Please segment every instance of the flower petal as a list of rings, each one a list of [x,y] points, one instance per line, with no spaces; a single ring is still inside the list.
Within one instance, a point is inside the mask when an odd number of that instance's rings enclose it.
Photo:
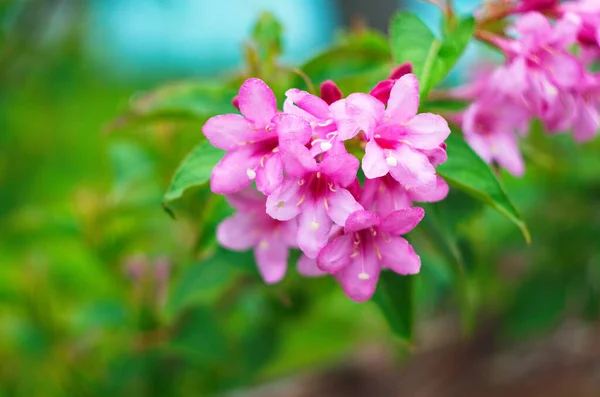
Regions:
[[[364,210],[359,210],[350,214],[347,219],[345,225],[345,232],[350,233],[380,225],[380,219],[377,215],[370,211]]]
[[[419,85],[417,78],[414,74],[405,74],[397,80],[392,88],[389,99],[386,114],[394,123],[403,123],[405,122],[417,114],[420,100]]]
[[[353,252],[353,238],[352,234],[344,234],[334,239],[321,250],[316,260],[318,268],[323,271],[332,274],[336,273],[345,267],[349,265],[352,259],[351,256]]]
[[[377,240],[377,245],[382,258],[381,261],[383,265],[395,272],[402,275],[416,274],[419,273],[421,264],[420,258],[414,251],[411,245],[402,237],[392,237],[385,239],[381,238]]]
[[[280,142],[279,150],[284,170],[290,175],[297,178],[301,178],[306,174],[318,170],[318,165],[308,149],[302,144],[294,140]]]
[[[600,127],[600,117],[598,110],[588,104],[581,104],[578,112],[578,116],[575,121],[573,128],[574,136],[577,141],[582,142],[591,139],[597,134]]]
[[[499,133],[490,137],[492,145],[490,150],[491,150],[495,161],[513,175],[516,176],[522,176],[524,172],[524,162],[519,149],[516,135],[511,133]]]
[[[409,208],[405,208],[389,213],[383,220],[381,226],[381,231],[395,235],[402,235],[407,233],[414,229],[420,222],[423,218],[425,213],[424,209],[419,207],[411,207]]]
[[[322,99],[305,91],[293,88],[288,90],[285,94],[287,98],[291,99],[296,106],[317,118],[323,120],[328,119],[330,114],[328,104]]]
[[[338,100],[342,99],[343,95],[341,91],[337,85],[331,80],[327,80],[321,84],[320,89],[320,93],[321,97],[326,103],[330,105]]]
[[[264,211],[265,207],[265,203],[266,197],[261,194],[251,186],[250,186],[237,192],[227,195],[226,198],[231,206],[239,211]]]
[[[369,94],[355,93],[350,95],[346,98],[345,109],[348,116],[360,130],[364,131],[368,138],[372,136],[378,123],[382,118],[384,113],[385,107],[382,102],[381,102]],[[342,138],[342,140],[349,139],[347,138]]]
[[[407,189],[412,189],[420,187],[435,186],[435,170],[426,155],[418,151],[413,149],[407,145],[401,143],[394,151],[397,163],[395,167],[390,167],[390,174]]]
[[[305,120],[298,116],[290,114],[279,114],[275,119],[276,128],[280,140],[295,140],[304,145],[310,140],[312,133],[311,127]]]
[[[226,150],[230,150],[238,147],[240,143],[262,139],[265,134],[264,130],[259,130],[253,129],[249,122],[243,116],[235,114],[226,114],[213,117],[208,120],[202,128],[204,134],[213,146]]]
[[[264,194],[267,195],[271,194],[274,190],[282,184],[283,180],[283,167],[280,155],[279,153],[275,153],[270,156],[261,164],[265,165],[256,169],[256,186],[259,191]]]
[[[401,139],[410,142],[412,146],[421,149],[426,149],[430,150],[438,148],[450,134],[450,130],[447,121],[441,116],[429,113],[417,114],[404,125],[404,129],[401,134]]]
[[[323,202],[314,202],[307,199],[302,206],[302,210],[298,218],[298,227],[297,244],[304,254],[310,258],[316,258],[320,251],[327,243],[329,234],[332,226],[332,222],[326,213],[325,207]]]
[[[271,120],[277,113],[277,102],[274,93],[265,82],[257,78],[250,78],[245,81],[240,88],[238,96],[240,111],[246,118],[254,123],[256,127],[265,127],[270,124]]]
[[[326,156],[319,165],[319,171],[329,177],[334,182],[343,187],[350,185],[355,180],[360,163],[356,157],[348,153]]]
[[[366,144],[365,151],[365,155],[362,161],[362,169],[366,177],[370,179],[381,177],[387,174],[389,170],[389,166],[386,162],[383,149],[379,146],[375,140],[371,140]]]
[[[436,174],[436,181],[435,186],[431,187],[420,187],[412,189],[407,192],[409,199],[416,202],[436,202],[445,199],[448,194],[449,190],[449,186],[443,178]]]
[[[270,238],[266,238],[261,240],[255,248],[254,253],[260,275],[267,284],[277,283],[282,280],[285,275],[287,269],[288,247],[282,244],[275,239]]]
[[[341,284],[346,295],[350,297],[353,301],[362,302],[371,298],[375,291],[381,268],[380,263],[372,246],[361,250],[360,254],[354,257],[350,264],[336,274],[336,277]]]
[[[302,193],[298,184],[295,180],[287,180],[268,197],[266,203],[266,213],[276,220],[286,221],[292,219],[298,215],[301,210],[298,204],[300,202]]]
[[[332,221],[341,226],[344,226],[347,220],[348,216],[352,213],[363,209],[363,207],[359,204],[348,190],[341,188],[337,188],[335,192],[330,192],[325,199],[327,203],[326,209],[328,215]]]
[[[224,194],[233,193],[247,187],[252,181],[248,170],[253,170],[257,168],[260,159],[255,156],[253,145],[246,145],[230,151],[226,153],[219,163],[217,163],[213,169],[210,182],[211,190],[215,193]]]
[[[221,222],[218,226],[216,232],[217,240],[221,246],[233,250],[246,250],[256,245],[261,236],[260,224],[257,220],[255,213],[239,212]]]
[[[301,256],[297,263],[297,267],[298,273],[306,277],[317,277],[322,276],[328,274],[317,267],[317,260],[313,258],[313,259],[309,258],[305,255],[301,255]]]
[[[338,138],[343,141],[343,140],[347,140],[352,138],[358,134],[360,130],[360,128],[354,120],[349,117],[346,111],[346,99],[342,99],[335,102],[330,105],[330,111],[335,122],[337,127],[338,134]]]

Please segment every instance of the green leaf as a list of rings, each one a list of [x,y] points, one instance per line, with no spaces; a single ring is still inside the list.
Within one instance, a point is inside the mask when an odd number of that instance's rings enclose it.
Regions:
[[[191,187],[202,185],[209,181],[213,168],[220,160],[223,157],[224,151],[220,149],[213,147],[208,141],[204,141],[193,149],[191,153],[185,158],[178,168],[168,189],[164,196],[164,202],[172,201],[182,196],[185,190]]]
[[[394,60],[398,64],[409,61],[413,67],[413,72],[419,79],[422,97],[424,96],[448,74],[462,54],[472,36],[475,25],[474,19],[470,17],[459,21],[455,29],[449,31],[443,40],[436,38],[432,31],[414,14],[407,12],[401,12],[392,17],[390,25],[390,43]]]
[[[196,262],[187,268],[172,288],[171,293],[167,301],[166,309],[168,316],[173,316],[178,312],[195,303],[207,303],[214,300],[217,295],[227,288],[236,277],[242,274],[248,269],[254,269],[254,259],[251,251],[242,253],[229,251],[224,249],[219,249],[209,258]]]
[[[491,206],[504,215],[519,227],[528,244],[531,238],[528,228],[491,169],[470,147],[460,136],[453,132],[446,141],[447,146],[448,160],[443,164],[437,167],[437,171],[450,185],[467,193],[479,200]]]
[[[385,40],[375,33],[369,32],[361,35],[348,37],[340,44],[318,55],[299,68],[315,83],[319,84],[327,80],[334,80],[337,84],[340,79],[355,79],[366,75],[367,84],[373,84],[386,77],[390,70],[391,55]],[[293,86],[307,88],[301,78],[296,78]],[[371,89],[370,85],[365,89]]]
[[[202,121],[218,114],[234,112],[231,100],[237,93],[235,88],[228,86],[227,82],[211,81],[183,81],[162,86],[150,91],[139,94],[133,97],[126,112],[112,123],[111,128],[120,128],[141,121],[159,119],[196,119]]]
[[[413,320],[414,316],[413,309],[413,288],[414,276],[405,276],[399,275],[390,271],[385,271],[381,273],[376,292],[373,297],[373,301],[377,304],[382,311],[390,327],[395,334],[402,339],[408,342],[412,341],[413,333]]]

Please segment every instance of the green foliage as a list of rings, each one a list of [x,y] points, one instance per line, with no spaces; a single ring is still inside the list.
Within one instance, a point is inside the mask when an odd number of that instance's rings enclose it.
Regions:
[[[372,300],[379,306],[387,320],[392,331],[400,338],[407,342],[412,341],[414,330],[414,307],[413,284],[415,276],[401,276],[389,271],[381,273],[376,292]]]
[[[168,189],[164,196],[164,202],[171,201],[181,197],[185,190],[191,187],[202,185],[209,181],[212,169],[218,162],[223,157],[224,151],[213,147],[208,141],[204,141],[192,150],[186,157],[178,168]]]
[[[435,37],[433,33],[416,15],[406,12],[400,12],[392,17],[390,24],[390,43],[395,63],[410,62],[413,66],[413,72],[419,79],[422,97],[426,97],[427,93],[439,83],[452,69],[464,51],[472,37],[476,22],[472,16],[458,21],[455,27],[447,27],[445,37],[441,40]]]
[[[531,239],[529,231],[517,210],[508,197],[506,193],[488,165],[473,151],[463,139],[453,132],[446,141],[447,146],[448,160],[437,168],[438,173],[452,186],[462,190],[479,200],[491,206],[509,219],[518,226],[528,243]]]

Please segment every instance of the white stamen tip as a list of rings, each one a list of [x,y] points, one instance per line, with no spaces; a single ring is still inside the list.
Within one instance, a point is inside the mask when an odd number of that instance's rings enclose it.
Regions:
[[[320,226],[319,223],[313,221],[310,225],[313,230],[317,230]]]
[[[269,246],[269,243],[266,241],[264,240],[259,243],[259,247],[264,250],[265,248],[266,250]]]
[[[397,166],[398,163],[396,157],[392,156],[386,158],[386,161],[389,166],[393,167]]]
[[[326,142],[321,142],[320,145],[321,150],[326,151],[330,150],[332,148],[332,144],[330,142],[324,141]]]
[[[256,172],[252,169],[247,169],[246,174],[247,172],[247,175],[250,180],[254,180],[256,177]]]
[[[370,279],[370,275],[364,272],[362,272],[358,274],[358,278],[362,280],[366,280]]]

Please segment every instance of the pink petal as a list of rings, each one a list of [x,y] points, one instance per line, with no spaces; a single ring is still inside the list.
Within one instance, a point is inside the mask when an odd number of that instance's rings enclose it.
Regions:
[[[335,192],[329,192],[326,198],[327,202],[326,210],[328,215],[332,221],[341,226],[344,226],[347,220],[348,216],[352,213],[363,209],[363,207],[359,204],[348,190],[341,188],[337,188]]]
[[[443,143],[444,147],[439,146],[433,149],[429,150],[422,150],[422,151],[428,158],[431,163],[434,167],[447,161],[448,157],[447,154],[445,147],[445,143],[444,145]]]
[[[377,179],[366,179],[363,193],[361,197],[361,202],[366,208],[371,209],[381,217],[386,217],[389,213],[402,208],[410,207],[412,204],[406,191],[399,183],[390,176]]]
[[[396,80],[407,74],[411,74],[413,72],[413,68],[411,63],[409,62],[405,62],[400,65],[393,70],[389,78],[392,79]]]
[[[437,174],[436,176],[436,183],[434,187],[416,188],[408,191],[408,196],[412,201],[419,202],[436,202],[445,199],[449,191],[449,187],[445,180]]]
[[[247,187],[252,181],[247,170],[254,170],[257,166],[260,159],[254,155],[254,149],[251,144],[227,152],[220,162],[216,164],[213,169],[210,182],[211,190],[215,193],[224,194],[233,193]]]
[[[380,238],[377,242],[378,248],[382,258],[382,264],[396,273],[403,275],[415,274],[419,273],[421,264],[420,258],[414,251],[411,245],[402,237],[391,237],[386,239]]]
[[[408,141],[413,146],[420,149],[432,150],[439,148],[439,145],[449,136],[450,132],[447,121],[440,116],[429,113],[422,113],[415,116],[404,125],[405,128],[400,139]]]
[[[550,79],[560,88],[571,88],[576,87],[582,80],[584,72],[581,62],[574,56],[565,52],[554,52],[551,56],[545,59],[544,66],[550,75]]]
[[[298,229],[297,244],[304,254],[310,258],[316,258],[320,251],[327,243],[329,234],[332,226],[332,222],[326,213],[324,203],[306,200],[302,206],[302,210],[298,218]]]
[[[269,284],[276,283],[282,280],[285,275],[287,269],[288,247],[282,244],[278,240],[265,238],[261,240],[255,248],[254,253],[259,272],[265,283]]]
[[[276,229],[274,233],[274,238],[280,239],[281,242],[285,243],[288,247],[292,247],[297,248],[297,242],[298,224],[297,219],[291,219],[293,220],[277,222]]]
[[[492,138],[492,148],[491,148],[495,161],[513,175],[516,176],[522,176],[524,172],[524,163],[518,146],[517,139],[515,134],[506,133],[504,134],[495,134]]]
[[[346,153],[344,154],[334,155],[325,157],[323,161],[319,164],[319,171],[329,177],[333,181],[343,187],[350,185],[356,178],[359,165],[360,164],[357,158],[350,154]]]
[[[353,234],[344,234],[334,239],[321,250],[317,258],[317,265],[319,269],[330,274],[334,274],[350,264],[352,259],[351,256],[353,253]]]
[[[318,170],[318,165],[308,149],[298,141],[292,140],[280,142],[279,150],[282,162],[283,162],[283,167],[288,174],[297,178],[301,178],[306,174]]]
[[[222,221],[218,226],[216,232],[217,240],[221,246],[233,250],[246,250],[256,245],[261,235],[262,231],[256,217],[253,213],[246,213],[240,212]]]
[[[395,83],[391,91],[386,112],[386,115],[394,122],[399,123],[403,123],[416,115],[418,110],[420,100],[419,89],[419,84],[417,78],[412,74],[405,74],[399,79]]]
[[[600,125],[600,118],[598,110],[588,104],[581,104],[580,107],[578,116],[573,127],[574,137],[577,141],[582,142],[593,138],[598,132]]]
[[[264,211],[265,207],[265,203],[266,197],[261,194],[251,186],[248,187],[235,193],[229,194],[225,197],[231,206],[239,211]]]
[[[414,229],[420,222],[423,219],[425,212],[421,207],[412,207],[400,209],[389,214],[383,219],[381,226],[381,231],[395,235],[402,235],[407,233]]]
[[[389,79],[388,80],[384,80],[377,83],[375,87],[371,90],[369,94],[374,97],[380,101],[387,106],[390,96],[391,90],[396,81],[397,80]]]
[[[273,91],[262,80],[255,78],[250,78],[245,81],[240,88],[238,96],[240,111],[246,118],[254,123],[256,127],[265,127],[270,124],[271,120],[277,113],[277,102]]]
[[[384,113],[385,107],[380,101],[370,95],[361,93],[356,93],[349,95],[346,99],[346,113],[351,120],[355,123],[359,130],[362,130],[368,137],[372,136],[378,123],[382,118]],[[343,141],[348,138],[342,138]]]
[[[435,170],[427,157],[422,153],[409,147],[408,145],[401,144],[393,152],[396,158],[397,165],[390,168],[390,174],[407,189],[412,189],[420,187],[434,186],[436,177]]]
[[[352,138],[358,134],[360,130],[360,128],[354,120],[349,117],[346,110],[346,99],[342,99],[335,102],[330,105],[330,111],[335,122],[337,127],[338,133],[338,138],[343,141],[343,140],[347,140]]]
[[[381,177],[387,174],[389,170],[389,166],[386,162],[383,149],[379,146],[375,140],[371,140],[366,144],[365,151],[365,155],[362,161],[362,169],[366,177],[370,179]]]
[[[253,129],[249,122],[243,116],[234,114],[226,114],[213,117],[206,122],[202,128],[204,134],[213,146],[226,150],[230,150],[238,147],[241,143],[256,140],[264,139],[265,135],[264,130],[259,130]]]
[[[539,43],[544,44],[552,35],[553,29],[548,19],[538,12],[529,12],[518,18],[514,24],[515,30],[522,36],[522,40],[531,45],[535,45]]]
[[[312,259],[302,254],[297,263],[297,267],[298,273],[306,277],[316,277],[326,275],[327,273],[318,268],[316,259]]]
[[[286,91],[285,95],[294,102],[296,106],[317,118],[323,120],[329,118],[329,105],[322,99],[305,91],[293,88]]]
[[[370,228],[375,226],[379,226],[380,223],[380,219],[377,215],[370,211],[364,210],[359,210],[350,214],[347,219],[345,225],[345,232],[349,233],[354,232],[361,230]]]
[[[353,301],[362,302],[371,298],[375,291],[379,276],[381,267],[373,247],[369,247],[362,250],[360,254],[353,258],[352,262],[342,270],[336,274],[336,277],[341,284],[346,295],[350,297]]]
[[[310,140],[312,133],[310,125],[304,120],[298,116],[290,114],[279,114],[274,121],[276,125],[277,132],[280,140],[295,140],[304,145]]]
[[[295,218],[300,212],[300,206],[297,204],[300,202],[302,193],[296,180],[287,180],[268,197],[266,203],[266,213],[276,220],[286,221]]]
[[[256,171],[256,186],[259,191],[265,195],[269,195],[283,183],[283,168],[281,159],[279,153],[275,153],[268,157],[267,160],[263,161],[264,166],[259,167]]]

